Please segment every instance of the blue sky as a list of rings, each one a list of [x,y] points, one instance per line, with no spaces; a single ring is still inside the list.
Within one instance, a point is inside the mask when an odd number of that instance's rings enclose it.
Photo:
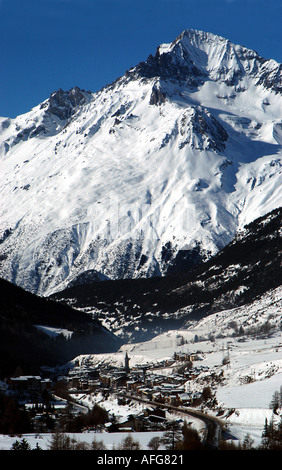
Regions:
[[[282,31],[281,27],[282,13],[282,0],[100,0],[0,0],[0,56],[1,60],[0,89],[0,116],[14,117],[26,112],[49,97],[51,93],[59,88],[67,90],[75,85],[87,90],[96,91],[117,78],[130,68],[154,53],[159,44],[172,41],[185,29],[193,28],[210,32],[223,36],[233,42],[255,50],[262,56],[282,62]]]

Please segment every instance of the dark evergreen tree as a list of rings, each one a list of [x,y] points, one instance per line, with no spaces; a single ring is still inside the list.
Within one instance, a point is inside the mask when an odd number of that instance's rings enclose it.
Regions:
[[[262,436],[262,444],[261,442],[262,448],[267,449],[269,444],[268,431],[268,422],[267,418],[265,418],[264,429],[263,427]]]
[[[31,448],[29,444],[26,439],[22,439],[21,441],[16,440],[13,444],[11,448],[11,450],[31,450]]]
[[[275,414],[276,413],[278,408],[279,408],[280,400],[279,392],[277,391],[275,391],[272,397],[272,399],[269,406],[270,406],[270,410],[271,408]]]
[[[187,424],[186,420],[185,419],[184,424],[182,430],[183,438],[182,442],[178,442],[177,448],[180,450],[201,450],[203,447],[200,437],[197,431]]]
[[[249,433],[247,433],[243,441],[242,448],[244,450],[249,450],[253,448],[254,441],[251,437]]]

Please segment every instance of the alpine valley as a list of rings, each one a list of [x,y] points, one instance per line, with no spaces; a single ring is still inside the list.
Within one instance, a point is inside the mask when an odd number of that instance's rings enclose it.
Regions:
[[[33,371],[43,359],[48,366],[56,362],[73,370],[90,366],[100,373],[103,368],[123,367],[124,355],[129,353],[132,368],[151,370],[172,380],[172,373],[179,369],[187,382],[181,384],[191,396],[209,384],[218,401],[201,402],[202,410],[206,405],[226,421],[233,414],[235,428],[238,391],[244,389],[245,407],[264,408],[258,427],[260,433],[269,413],[260,395],[254,396],[256,377],[265,399],[281,384],[282,363],[281,280],[282,135],[282,66],[273,60],[260,57],[258,53],[214,34],[187,29],[171,43],[160,45],[154,54],[96,93],[75,87],[68,91],[59,90],[29,112],[14,118],[0,117],[0,286],[2,298],[1,325],[0,365],[3,375],[15,369],[21,357],[21,336],[28,371]],[[219,365],[219,356],[225,348],[227,341],[235,361]],[[54,349],[49,337],[56,329],[59,334],[71,334],[72,341],[59,340]],[[191,364],[184,370],[176,353],[190,353]],[[282,397],[274,412],[282,414]],[[103,404],[113,406],[96,391]],[[80,405],[91,399],[84,393]],[[208,367],[197,371],[196,363]],[[255,427],[251,418],[247,424]]]

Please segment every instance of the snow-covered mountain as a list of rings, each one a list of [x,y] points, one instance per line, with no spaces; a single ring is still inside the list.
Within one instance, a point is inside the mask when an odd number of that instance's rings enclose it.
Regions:
[[[186,30],[173,43],[160,45],[155,54],[97,93],[86,92],[76,87],[68,91],[57,90],[50,98],[27,113],[14,119],[0,118],[0,171],[0,276],[34,293],[48,295],[75,283],[94,280],[146,277],[165,274],[185,266],[186,270],[225,246],[244,225],[282,205],[281,182],[282,107],[281,86],[281,65],[272,60],[263,59],[257,53],[210,33]]]

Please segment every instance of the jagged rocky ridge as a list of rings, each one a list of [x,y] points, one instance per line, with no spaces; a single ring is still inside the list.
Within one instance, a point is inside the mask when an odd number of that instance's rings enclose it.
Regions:
[[[249,224],[237,234],[234,240],[213,257],[189,274],[163,278],[108,281],[102,283],[86,284],[69,288],[52,296],[57,301],[69,304],[90,313],[96,313],[106,326],[126,341],[140,341],[149,339],[161,332],[176,328],[183,328],[192,322],[213,313],[248,304],[281,285],[281,223],[282,209],[279,208]]]
[[[282,65],[261,57],[258,53],[241,46],[232,44],[229,40],[206,32],[190,30],[185,30],[172,44],[159,46],[155,54],[127,73],[128,77],[132,74],[134,78],[156,78],[162,80],[173,80],[184,83],[192,87],[197,87],[208,80],[225,82],[228,86],[238,86],[245,76],[253,77],[255,85],[261,85],[278,93],[282,91]],[[209,53],[215,50],[215,42],[217,49],[216,54]]]
[[[0,276],[34,293],[45,295],[84,281],[161,276],[181,271],[189,271],[227,245],[245,224],[281,205],[281,65],[272,60],[263,59],[256,53],[213,34],[189,30],[183,32],[173,43],[161,45],[155,54],[97,93],[86,92],[76,87],[68,91],[59,90],[30,112],[15,119],[4,118],[0,120],[1,137],[0,150],[1,205],[0,212]]]

